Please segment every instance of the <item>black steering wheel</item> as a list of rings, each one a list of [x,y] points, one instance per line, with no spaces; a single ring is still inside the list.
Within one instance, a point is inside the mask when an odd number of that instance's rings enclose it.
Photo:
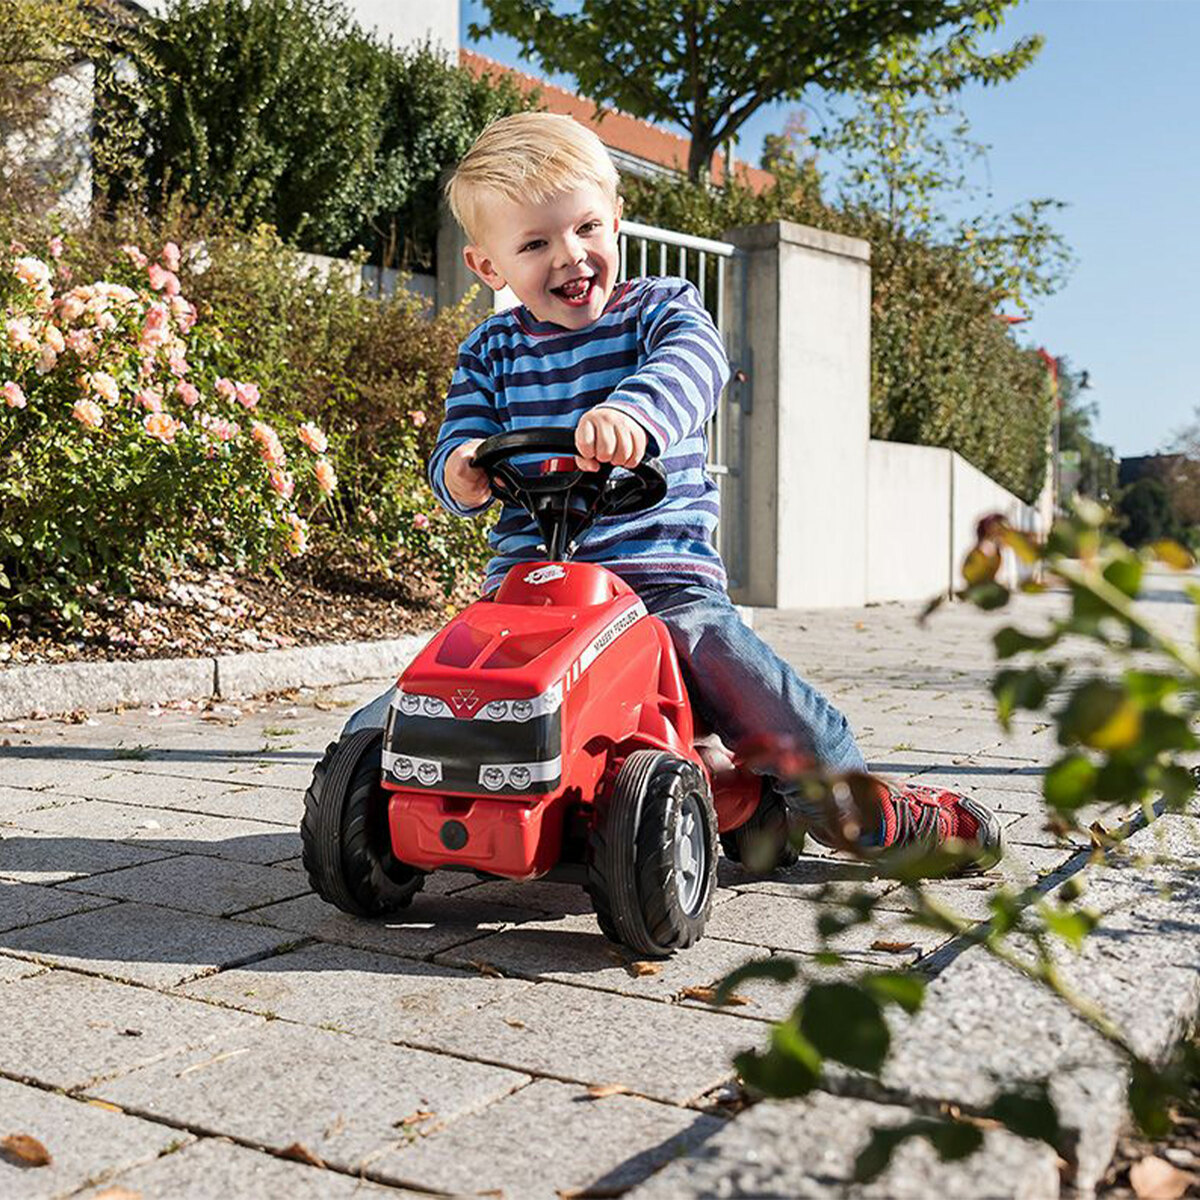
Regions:
[[[645,459],[623,475],[613,476],[613,465],[605,463],[595,473],[562,464],[562,459],[576,456],[575,430],[558,427],[537,427],[496,435],[483,441],[476,450],[471,464],[487,474],[494,496],[528,510],[538,524],[550,561],[561,561],[571,554],[581,533],[600,517],[637,513],[658,504],[667,494],[667,475],[657,459]],[[525,473],[513,461],[517,456],[544,454],[541,473]]]

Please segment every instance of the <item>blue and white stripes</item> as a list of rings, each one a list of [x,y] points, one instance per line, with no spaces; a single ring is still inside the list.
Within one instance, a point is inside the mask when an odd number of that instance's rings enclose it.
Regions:
[[[726,575],[713,542],[718,513],[717,488],[706,469],[705,427],[730,372],[720,337],[692,284],[680,278],[637,279],[618,286],[599,319],[577,332],[536,320],[524,305],[486,319],[463,343],[446,401],[445,415],[429,466],[430,483],[441,504],[458,515],[474,516],[488,508],[463,509],[449,496],[443,480],[447,456],[465,440],[535,426],[575,427],[586,411],[600,404],[624,410],[649,432],[647,455],[658,455],[669,477],[668,495],[659,505],[640,514],[601,520],[585,534],[575,558],[604,564],[632,584],[701,583],[723,589]],[[496,554],[488,564],[485,591],[495,588],[512,564],[544,557],[536,527],[525,511],[507,505],[488,538]]]

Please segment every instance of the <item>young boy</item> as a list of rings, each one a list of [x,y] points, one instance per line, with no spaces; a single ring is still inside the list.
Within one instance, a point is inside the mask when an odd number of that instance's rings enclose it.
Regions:
[[[659,458],[669,477],[668,497],[649,511],[601,520],[584,536],[575,558],[602,563],[626,580],[670,631],[695,711],[731,748],[757,738],[800,744],[828,771],[864,771],[866,766],[845,718],[744,625],[727,595],[725,571],[713,543],[718,513],[716,487],[706,470],[706,426],[730,371],[720,337],[691,283],[679,278],[645,278],[618,284],[620,200],[616,170],[599,138],[567,116],[526,112],[499,120],[486,129],[457,168],[447,190],[451,209],[471,240],[463,255],[469,268],[491,289],[511,288],[521,304],[482,322],[461,346],[428,476],[440,503],[458,516],[475,517],[493,502],[487,479],[471,460],[483,438],[532,425],[574,428],[579,467],[595,472],[603,462],[630,468],[648,454]],[[946,792],[908,787],[879,791],[879,812],[869,815],[857,841],[864,848],[961,840],[985,859],[999,854],[999,822],[982,804]],[[495,554],[488,565],[484,591],[494,590],[512,564],[542,558],[539,534],[528,514],[510,505],[489,535]],[[782,783],[791,810],[821,841],[843,841],[830,832],[836,817]],[[346,730],[383,724],[390,692],[354,715]]]

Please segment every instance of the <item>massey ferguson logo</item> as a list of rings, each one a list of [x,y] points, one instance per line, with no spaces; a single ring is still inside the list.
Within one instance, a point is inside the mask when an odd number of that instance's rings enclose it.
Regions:
[[[566,569],[560,565],[550,565],[534,569],[524,577],[524,582],[533,585],[545,583],[565,577]]]
[[[456,712],[462,712],[473,713],[480,703],[480,699],[473,688],[458,688],[451,698],[451,703]]]

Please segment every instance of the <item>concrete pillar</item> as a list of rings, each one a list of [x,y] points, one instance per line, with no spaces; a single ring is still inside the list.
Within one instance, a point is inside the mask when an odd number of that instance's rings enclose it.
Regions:
[[[736,301],[746,305],[741,360],[748,364],[749,412],[742,418],[742,458],[747,512],[743,527],[749,540],[745,576],[733,597],[740,603],[771,607],[849,606],[865,604],[867,591],[867,491],[870,367],[870,250],[868,242],[786,222],[736,228],[725,235],[746,254],[743,293]]]

